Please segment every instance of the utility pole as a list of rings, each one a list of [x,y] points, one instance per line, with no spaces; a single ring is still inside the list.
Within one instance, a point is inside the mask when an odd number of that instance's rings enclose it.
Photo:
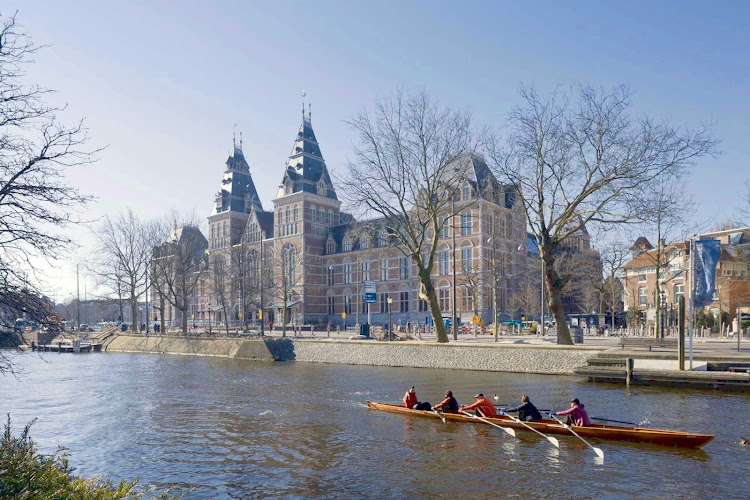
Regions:
[[[453,331],[453,337],[454,341],[457,341],[456,299],[457,294],[456,285],[456,248],[455,225],[455,192],[451,198],[452,202],[451,224],[452,242],[452,314],[451,323]]]
[[[540,305],[541,313],[540,324],[542,338],[545,334],[545,317],[544,313],[545,309],[545,295],[544,291],[545,287],[545,275],[544,260],[539,259],[541,260],[541,301]]]
[[[76,264],[77,291],[77,308],[76,329],[77,331],[80,327],[81,322],[80,321],[80,285],[79,270],[80,264]]]
[[[146,323],[146,334],[150,333],[149,332],[149,320],[150,322],[149,313],[149,308],[148,310],[149,303],[148,296],[149,290],[148,285],[148,281],[150,266],[150,262],[149,262],[145,278],[146,282],[145,297],[145,301]]]
[[[260,235],[260,311],[260,317],[261,337],[265,336],[264,335],[264,319],[263,315],[264,305],[264,241],[264,232],[261,228]]]

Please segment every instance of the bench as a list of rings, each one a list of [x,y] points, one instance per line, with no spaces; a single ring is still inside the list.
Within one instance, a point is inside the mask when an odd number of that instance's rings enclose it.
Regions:
[[[623,350],[626,345],[631,346],[647,346],[650,352],[653,347],[677,347],[677,339],[652,338],[640,337],[632,338],[634,337],[623,337],[619,339],[619,344]]]

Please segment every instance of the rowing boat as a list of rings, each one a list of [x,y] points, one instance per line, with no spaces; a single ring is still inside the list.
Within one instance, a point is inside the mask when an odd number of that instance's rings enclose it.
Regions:
[[[585,427],[575,427],[576,432],[585,438],[591,438],[603,440],[648,443],[666,446],[698,449],[713,439],[714,435],[703,434],[638,427],[627,427],[593,424]],[[368,408],[378,410],[436,419],[440,418],[439,414],[429,411],[409,409],[404,406],[367,401]],[[540,432],[547,434],[570,435],[570,431],[555,420],[543,419],[538,422],[524,422]],[[529,431],[524,425],[506,416],[499,416],[485,419],[500,425],[518,430]],[[455,422],[479,423],[476,419],[460,414],[442,413],[443,417],[447,420]]]

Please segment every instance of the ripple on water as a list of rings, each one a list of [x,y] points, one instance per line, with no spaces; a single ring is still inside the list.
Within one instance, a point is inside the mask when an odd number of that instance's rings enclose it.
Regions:
[[[745,469],[750,448],[735,444],[740,436],[750,436],[750,422],[736,416],[745,414],[749,396],[651,389],[630,389],[580,383],[575,378],[334,365],[275,364],[204,358],[105,354],[85,356],[53,356],[46,362],[25,356],[27,378],[5,383],[0,390],[0,412],[10,412],[17,423],[39,417],[31,433],[47,451],[62,443],[70,448],[73,464],[82,474],[124,478],[139,476],[146,484],[197,487],[189,498],[246,497],[442,497],[455,490],[472,497],[515,496],[643,497],[704,496],[747,497],[750,485]],[[596,465],[592,451],[574,438],[560,437],[560,451],[535,434],[519,433],[516,440],[488,426],[441,422],[367,410],[364,400],[400,401],[406,386],[417,385],[420,399],[435,402],[448,387],[464,403],[481,390],[512,401],[527,392],[538,405],[560,405],[574,395],[584,401],[593,415],[640,422],[653,422],[654,426],[719,434],[704,452],[619,443],[595,443],[606,452],[606,462]]]

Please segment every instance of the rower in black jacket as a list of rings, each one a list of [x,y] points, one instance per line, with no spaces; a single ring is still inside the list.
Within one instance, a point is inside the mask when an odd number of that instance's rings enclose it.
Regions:
[[[518,416],[519,420],[524,421],[538,422],[542,419],[542,415],[538,410],[531,402],[527,395],[522,395],[522,402],[523,404],[515,408],[504,410],[506,412],[518,412]]]

